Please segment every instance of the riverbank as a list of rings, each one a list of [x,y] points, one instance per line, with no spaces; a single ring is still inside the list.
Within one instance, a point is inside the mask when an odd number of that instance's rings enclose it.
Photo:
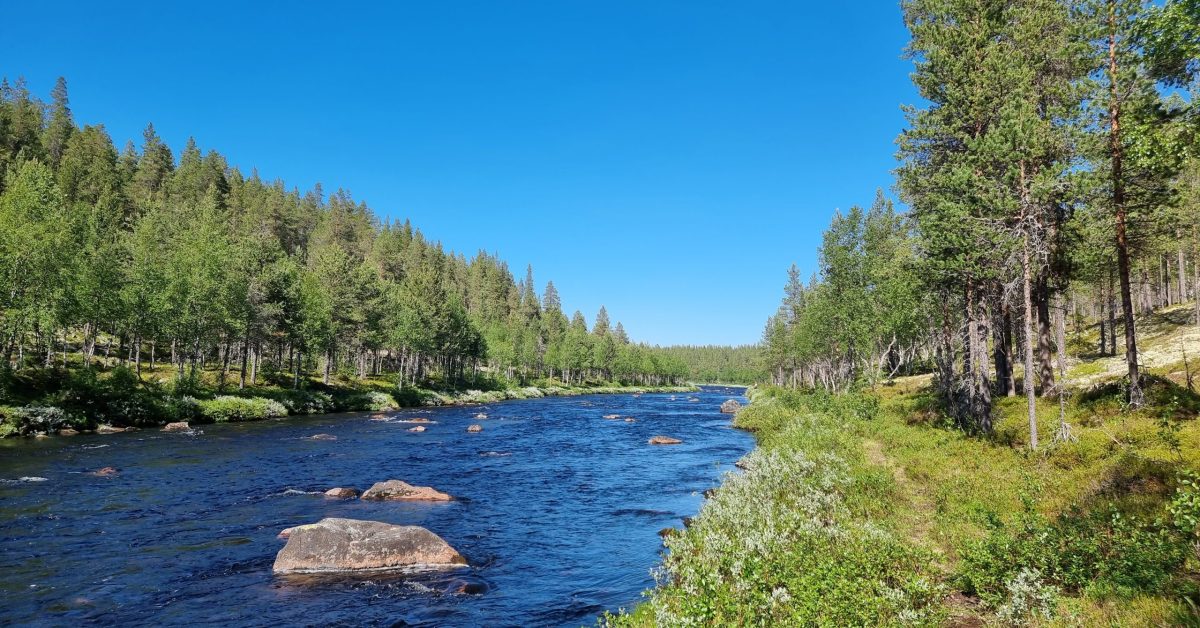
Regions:
[[[256,387],[222,393],[218,391],[177,391],[165,387],[140,385],[121,372],[115,372],[107,378],[88,381],[69,394],[61,395],[63,403],[28,403],[21,405],[0,405],[0,437],[72,435],[94,431],[109,432],[131,427],[136,428],[154,427],[181,422],[198,424],[253,421],[296,416],[309,416],[360,411],[387,411],[408,408],[473,405],[502,401],[593,394],[691,393],[699,390],[698,386],[624,386],[616,384],[602,384],[590,386],[561,386],[557,385],[514,387],[495,390],[459,390],[439,391],[412,387],[396,388],[383,383],[352,386],[322,386],[296,390],[277,387]]]
[[[1150,380],[1148,407],[1136,412],[1122,411],[1119,387],[1107,385],[1078,392],[1068,404],[1066,416],[1074,438],[1028,452],[1023,399],[999,399],[996,436],[985,440],[950,428],[937,411],[925,377],[904,379],[874,395],[827,396],[772,389],[752,391],[753,403],[736,416],[736,425],[755,431],[759,447],[738,464],[744,471],[728,475],[687,530],[668,536],[658,587],[632,613],[604,619],[613,626],[764,624],[769,625],[1196,625],[1200,593],[1200,426],[1196,420],[1200,398],[1166,378]],[[1057,401],[1046,399],[1041,414],[1047,434],[1057,429]]]

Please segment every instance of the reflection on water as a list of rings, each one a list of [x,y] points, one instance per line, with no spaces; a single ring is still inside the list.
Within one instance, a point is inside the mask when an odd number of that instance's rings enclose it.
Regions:
[[[636,605],[662,550],[658,532],[697,512],[704,491],[754,444],[748,434],[732,429],[717,405],[742,390],[711,388],[694,395],[616,395],[512,401],[484,406],[398,412],[395,418],[430,417],[426,432],[408,432],[411,423],[370,420],[365,414],[234,425],[206,426],[195,435],[153,432],[0,442],[0,623],[163,623],[481,625],[580,625],[603,611]],[[405,577],[375,574],[367,578],[276,578],[270,573],[281,529],[331,516],[426,526],[469,558],[470,569]],[[321,493],[330,487],[365,487],[392,478],[437,488],[460,498],[450,503],[397,503],[326,499]],[[681,446],[649,446],[646,439],[658,433],[683,439]],[[606,413],[634,417],[636,422],[604,420]],[[112,476],[92,475],[104,466],[118,469]],[[472,422],[485,426],[481,434],[464,431]],[[337,440],[309,440],[314,434],[333,434]]]

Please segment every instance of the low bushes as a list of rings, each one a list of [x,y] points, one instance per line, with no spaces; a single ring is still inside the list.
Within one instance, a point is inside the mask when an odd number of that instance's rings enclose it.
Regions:
[[[80,423],[78,419],[73,420],[62,408],[47,406],[31,406],[11,407],[3,409],[3,417],[4,431],[10,434],[29,436],[38,433],[54,433],[61,429],[78,427]]]
[[[282,404],[274,400],[260,397],[238,397],[225,395],[217,397],[211,400],[203,400],[198,402],[201,418],[217,423],[250,421],[287,416],[287,408]]]
[[[1141,593],[1186,592],[1187,581],[1178,579],[1189,559],[1200,561],[1200,555],[1195,555],[1200,536],[1196,521],[1200,520],[1200,484],[1193,473],[1183,473],[1171,499],[1146,513],[1124,512],[1111,503],[1089,511],[1077,506],[1053,518],[1037,513],[1033,499],[1026,498],[1023,511],[1009,521],[992,520],[987,536],[966,546],[956,578],[963,590],[1002,610],[1013,602],[1012,581],[1030,580],[1030,573],[1036,574],[1039,581],[1061,590],[1127,598]]]
[[[892,477],[865,462],[860,441],[845,423],[871,419],[873,403],[864,400],[808,397],[779,393],[755,393],[754,402],[737,415],[738,424],[756,429],[761,446],[738,462],[745,472],[728,474],[688,529],[666,539],[667,553],[649,602],[631,615],[607,615],[601,622],[610,625],[935,625],[942,619],[937,604],[944,593],[932,571],[932,557],[889,529],[881,505],[892,499]]]

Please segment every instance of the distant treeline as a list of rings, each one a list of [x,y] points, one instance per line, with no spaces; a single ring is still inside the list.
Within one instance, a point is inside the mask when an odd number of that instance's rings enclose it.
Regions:
[[[690,345],[682,345],[656,348],[659,353],[686,364],[689,381],[701,383],[750,384],[766,380],[767,375],[764,365],[762,353],[758,345],[723,346],[711,345],[694,346]]]
[[[131,141],[119,152],[102,125],[77,127],[70,110],[65,80],[60,79],[46,104],[31,95],[22,80],[0,83],[0,349],[0,368],[90,368],[101,356],[109,367],[119,362],[138,372],[169,360],[181,379],[205,369],[245,386],[264,376],[297,386],[309,373],[360,379],[387,374],[401,382],[455,386],[490,380],[522,383],[546,377],[571,384],[598,380],[643,384],[675,383],[686,376],[685,366],[671,354],[630,342],[625,330],[601,308],[590,328],[581,312],[566,316],[553,282],[537,293],[531,267],[520,281],[498,257],[481,251],[471,258],[445,250],[407,222],[383,221],[363,202],[340,189],[328,195],[319,185],[305,192],[233,167],[216,151],[201,152],[193,139],[176,155],[148,125],[139,148]]]

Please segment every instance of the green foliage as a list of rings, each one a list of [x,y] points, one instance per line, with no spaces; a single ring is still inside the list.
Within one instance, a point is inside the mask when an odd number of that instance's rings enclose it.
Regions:
[[[260,378],[299,390],[315,369],[326,387],[339,378],[351,390],[386,374],[405,387],[459,390],[499,381],[501,389],[554,378],[571,386],[596,381],[649,385],[677,385],[687,372],[679,360],[630,341],[621,323],[610,325],[603,307],[591,332],[581,316],[569,326],[553,283],[538,297],[531,269],[517,282],[503,261],[484,252],[469,261],[427,240],[408,223],[383,223],[368,206],[341,189],[327,195],[319,185],[306,194],[237,170],[215,151],[203,152],[192,138],[176,157],[149,124],[140,151],[130,144],[120,155],[102,125],[75,128],[64,79],[58,80],[49,107],[31,96],[22,81],[0,84],[0,286],[0,370],[101,370],[128,363],[140,378],[144,368],[170,359],[177,382],[168,391],[130,392],[129,422],[146,422],[156,395],[206,397],[210,386],[224,393],[235,378],[239,390],[256,389]],[[51,403],[63,396],[92,420],[118,420],[113,404],[86,401],[66,388],[44,388],[37,396],[9,381],[3,393]],[[370,395],[339,397],[333,408],[389,408],[390,401]],[[295,398],[294,411],[327,411],[325,400]],[[76,382],[76,390],[106,393],[98,383]]]
[[[4,422],[17,434],[26,436],[36,434],[52,434],[62,429],[76,427],[78,423],[61,408],[50,406],[24,406],[16,408],[11,408],[6,411]]]
[[[762,364],[762,351],[758,345],[728,346],[695,346],[683,345],[678,346],[654,347],[649,353],[661,360],[672,360],[685,365],[687,379],[694,382],[718,384],[751,384],[765,380],[768,375]]]
[[[965,590],[998,607],[1009,601],[1009,584],[1023,572],[1034,570],[1046,581],[1064,589],[1077,592],[1084,589],[1130,596],[1140,592],[1157,592],[1165,589],[1183,566],[1190,552],[1189,540],[1176,529],[1165,524],[1160,512],[1154,517],[1127,514],[1113,508],[1087,511],[1075,509],[1050,520],[1035,511],[1032,499],[1027,499],[1026,508],[1011,522],[992,521],[989,535],[966,548],[958,575]]]
[[[202,419],[218,423],[262,420],[270,418],[287,416],[288,410],[283,404],[275,400],[258,397],[248,398],[225,395],[209,400],[199,400],[200,415]]]
[[[863,461],[860,444],[846,425],[872,419],[878,406],[862,397],[841,398],[825,394],[807,395],[775,389],[753,391],[753,403],[738,414],[738,424],[757,428],[761,446],[738,463],[746,472],[729,474],[686,531],[667,537],[668,554],[648,606],[632,615],[606,617],[609,625],[877,625],[882,624],[937,625],[941,617],[935,606],[942,593],[929,569],[932,558],[886,527],[878,507],[892,496],[893,485]]]
[[[381,411],[394,410],[400,407],[396,400],[387,393],[376,391],[368,391],[370,392],[353,393],[346,395],[334,395],[334,403],[337,411]]]
[[[127,368],[119,367],[104,375],[91,368],[70,373],[60,390],[46,399],[73,416],[79,417],[80,426],[90,427],[100,423],[124,425],[155,425],[171,412],[165,405],[163,396],[155,391],[140,386],[135,374]]]
[[[915,346],[921,339],[925,305],[921,300],[914,262],[915,250],[909,221],[895,213],[892,203],[880,192],[867,212],[856,206],[844,215],[838,212],[824,236],[820,251],[820,273],[804,286],[796,266],[791,267],[781,308],[768,322],[763,335],[763,354],[773,382],[780,385],[842,391],[865,385],[873,385],[914,366]]]

